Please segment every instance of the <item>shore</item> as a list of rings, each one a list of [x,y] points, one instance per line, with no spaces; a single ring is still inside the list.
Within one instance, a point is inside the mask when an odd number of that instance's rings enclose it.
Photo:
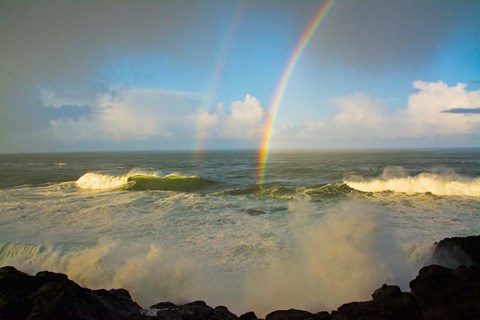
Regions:
[[[480,319],[480,236],[447,238],[435,244],[434,257],[436,261],[446,261],[450,265],[458,265],[454,269],[434,264],[421,268],[416,278],[409,282],[410,292],[402,292],[399,287],[393,284],[385,284],[372,293],[372,300],[346,303],[331,311],[314,312],[294,309],[272,311],[266,315],[265,319],[270,320],[306,319],[313,320],[339,320],[362,319],[366,320],[397,319],[447,320],[454,319]],[[124,289],[94,290],[82,287],[70,280],[65,274],[42,271],[33,276],[24,273],[11,266],[0,267],[0,319],[53,319],[73,319],[136,320],[150,319],[179,320],[189,319],[211,320],[258,319],[254,312],[247,312],[241,315],[235,315],[224,306],[211,307],[201,300],[180,305],[169,302],[160,302],[145,310],[133,301],[128,291]]]

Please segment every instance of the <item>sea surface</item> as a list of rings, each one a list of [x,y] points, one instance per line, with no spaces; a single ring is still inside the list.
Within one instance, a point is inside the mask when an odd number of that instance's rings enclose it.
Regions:
[[[298,308],[314,311],[334,309],[346,302],[370,299],[371,292],[384,283],[399,284],[405,291],[421,266],[430,263],[433,243],[446,237],[480,234],[480,149],[450,149],[452,150],[296,152],[271,153],[263,184],[258,181],[257,152],[208,152],[201,155],[183,152],[89,153],[0,155],[0,265],[12,265],[31,274],[44,269],[67,273],[71,279],[91,288],[126,288],[144,308],[161,301],[185,302],[202,299],[211,305],[225,305],[238,314],[254,309],[258,316],[275,309]]]

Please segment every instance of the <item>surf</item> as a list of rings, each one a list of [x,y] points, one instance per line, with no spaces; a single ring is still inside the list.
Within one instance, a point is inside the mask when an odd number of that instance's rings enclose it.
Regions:
[[[388,191],[407,194],[422,194],[427,193],[439,196],[457,196],[480,197],[480,178],[473,178],[460,175],[452,171],[435,172],[422,172],[413,176],[408,175],[403,167],[388,167],[384,169],[382,176],[371,179],[367,179],[359,177],[343,182],[351,188],[364,192],[384,192]]]
[[[178,173],[173,173],[165,175],[161,175],[157,172],[150,173],[136,170],[132,170],[128,174],[118,176],[89,172],[81,176],[75,183],[78,188],[84,190],[118,190],[116,189],[142,191],[157,190],[187,192],[198,191],[214,184],[214,181],[191,175],[185,175]]]

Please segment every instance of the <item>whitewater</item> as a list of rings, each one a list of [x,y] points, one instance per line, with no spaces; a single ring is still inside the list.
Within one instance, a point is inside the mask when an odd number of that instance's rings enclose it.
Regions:
[[[258,158],[255,151],[207,152],[201,156],[183,152],[137,152],[0,155],[0,265],[11,265],[32,273],[46,269],[68,274],[71,279],[90,288],[126,288],[144,308],[161,301],[180,303],[201,299],[212,305],[226,305],[237,314],[253,309],[259,316],[276,309],[295,308],[313,311],[333,309],[346,302],[368,300],[372,291],[384,283],[397,284],[405,289],[420,267],[432,262],[432,243],[447,237],[480,234],[480,149],[451,149],[447,150],[299,152],[271,153],[263,185],[257,183]],[[449,261],[434,261],[448,266]]]

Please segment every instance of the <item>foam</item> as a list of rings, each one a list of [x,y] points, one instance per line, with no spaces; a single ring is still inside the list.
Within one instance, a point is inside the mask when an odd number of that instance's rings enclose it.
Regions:
[[[109,190],[130,187],[135,185],[135,179],[167,179],[172,180],[191,179],[195,179],[198,177],[185,175],[176,172],[163,176],[157,171],[147,171],[139,169],[133,169],[125,175],[116,176],[112,175],[89,172],[81,176],[75,183],[78,188],[92,190]]]
[[[99,190],[117,189],[128,185],[128,176],[113,176],[100,174],[89,172],[80,177],[76,182],[76,186],[82,189]]]
[[[472,178],[466,177],[450,172],[437,173],[424,172],[414,176],[405,176],[400,169],[397,169],[397,175],[392,176],[389,174],[391,170],[386,168],[382,177],[371,179],[358,178],[354,180],[344,181],[348,186],[357,190],[365,192],[379,192],[390,191],[409,194],[424,193],[428,193],[445,196],[459,196],[480,197],[480,178]]]

